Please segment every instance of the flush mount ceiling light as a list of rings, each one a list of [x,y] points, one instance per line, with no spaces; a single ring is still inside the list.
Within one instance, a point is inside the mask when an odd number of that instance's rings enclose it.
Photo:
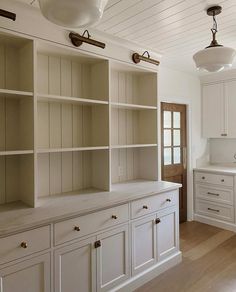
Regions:
[[[104,9],[108,1],[109,0],[39,0],[39,3],[42,14],[50,21],[58,25],[65,27],[72,28],[76,28],[86,26],[90,26],[98,22],[101,18],[103,14]]]
[[[217,15],[221,13],[222,9],[220,6],[214,6],[207,9],[207,15],[212,16],[213,18],[213,27],[211,30],[213,39],[210,45],[204,49],[194,54],[193,58],[195,62],[198,69],[203,69],[210,72],[218,72],[224,69],[232,66],[233,61],[235,54],[235,50],[231,48],[222,46],[218,44],[216,39],[217,27],[217,23],[215,17]]]

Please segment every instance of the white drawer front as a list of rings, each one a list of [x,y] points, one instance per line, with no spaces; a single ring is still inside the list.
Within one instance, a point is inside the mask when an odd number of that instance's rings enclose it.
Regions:
[[[175,189],[175,191],[155,195],[135,201],[131,203],[131,215],[132,219],[135,218],[146,215],[159,210],[165,208],[172,206],[177,205],[179,193]]]
[[[230,222],[234,221],[234,209],[232,206],[222,205],[201,200],[196,200],[196,213],[198,214],[207,216],[219,219],[225,221],[230,221]]]
[[[229,189],[220,189],[212,187],[204,186],[206,185],[197,184],[196,187],[196,196],[197,198],[206,199],[215,202],[223,203],[233,205],[233,190]]]
[[[54,228],[55,246],[63,243],[92,233],[110,227],[123,223],[127,221],[129,217],[128,204],[123,205],[93,213],[83,216],[78,217],[64,221],[60,222],[54,224]]]
[[[222,186],[233,187],[233,176],[224,175],[220,174],[216,174],[201,172],[195,172],[195,181],[204,183],[208,183],[220,185]]]
[[[13,235],[2,238],[0,238],[0,264],[4,263],[26,256],[31,254],[37,252],[50,248],[50,226],[43,227]]]

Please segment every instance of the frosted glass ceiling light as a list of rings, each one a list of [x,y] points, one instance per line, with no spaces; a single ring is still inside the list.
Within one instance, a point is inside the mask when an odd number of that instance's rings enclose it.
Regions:
[[[193,58],[195,62],[198,69],[203,69],[210,72],[218,72],[224,69],[232,66],[233,60],[235,56],[236,51],[232,48],[227,47],[223,47],[223,46],[218,44],[216,39],[217,27],[217,23],[215,17],[217,15],[221,13],[222,9],[220,6],[214,6],[207,9],[207,13],[208,15],[213,17],[213,27],[211,30],[213,39],[210,45],[204,49],[194,54]]]
[[[42,14],[50,21],[58,25],[65,27],[72,28],[76,28],[86,26],[90,26],[98,22],[101,18],[103,14],[104,9],[108,1],[109,0],[39,0],[39,3]]]

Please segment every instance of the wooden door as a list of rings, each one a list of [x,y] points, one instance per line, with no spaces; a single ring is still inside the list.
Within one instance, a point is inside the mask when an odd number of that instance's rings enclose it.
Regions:
[[[98,247],[97,248],[97,291],[110,291],[114,287],[120,284],[126,280],[130,277],[130,271],[129,264],[130,260],[128,231],[128,225],[125,225],[114,229],[110,231],[105,232],[97,236]]]
[[[160,261],[168,257],[172,254],[178,250],[178,230],[179,230],[178,226],[179,224],[176,209],[167,209],[167,210],[159,212],[157,215],[156,223],[157,229],[156,234],[157,240],[156,238],[157,246],[157,255],[158,261]]]
[[[145,270],[150,267],[156,263],[156,227],[155,222],[156,216],[152,215],[143,219],[140,219],[132,223],[132,275],[135,275]]]
[[[235,124],[236,110],[236,81],[225,82],[225,92],[226,112],[226,131],[225,135],[230,138],[236,138],[236,128]]]
[[[162,132],[162,180],[179,183],[183,184],[180,190],[179,203],[180,218],[180,222],[183,222],[187,220],[187,154],[186,131],[186,105],[175,104],[167,103],[162,103],[161,106]]]
[[[226,134],[225,115],[225,109],[224,90],[224,86],[222,82],[217,84],[204,85],[202,89],[202,131],[203,137],[208,138],[215,138],[224,137],[227,133]]]
[[[77,242],[77,243],[60,248],[55,251],[55,292],[77,292],[79,291],[88,292],[96,291],[96,251],[94,247],[94,244],[96,240],[96,237],[91,237],[89,239]]]
[[[38,256],[22,262],[12,265],[0,270],[0,291],[3,292],[50,292],[51,290],[50,285],[51,281],[50,276],[50,254],[46,254],[44,255]]]

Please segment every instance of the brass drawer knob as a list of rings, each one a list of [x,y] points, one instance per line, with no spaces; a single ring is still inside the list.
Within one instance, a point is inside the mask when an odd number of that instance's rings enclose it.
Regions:
[[[171,202],[171,199],[167,198],[166,201],[167,202]]]
[[[205,178],[205,176],[202,176],[203,181]]]
[[[116,220],[117,219],[119,218],[115,215],[112,215],[111,218]]]
[[[25,249],[28,247],[27,243],[26,242],[22,242],[20,246]]]
[[[102,241],[98,240],[94,243],[94,247],[97,248],[101,247],[101,242]]]
[[[222,179],[221,178],[221,182],[224,182],[226,180]]]
[[[147,205],[143,205],[143,209],[148,209],[148,206]]]
[[[80,227],[79,226],[75,226],[74,229],[76,231],[80,231]]]
[[[155,221],[155,224],[157,224],[161,223],[160,217],[159,219],[158,217]]]

